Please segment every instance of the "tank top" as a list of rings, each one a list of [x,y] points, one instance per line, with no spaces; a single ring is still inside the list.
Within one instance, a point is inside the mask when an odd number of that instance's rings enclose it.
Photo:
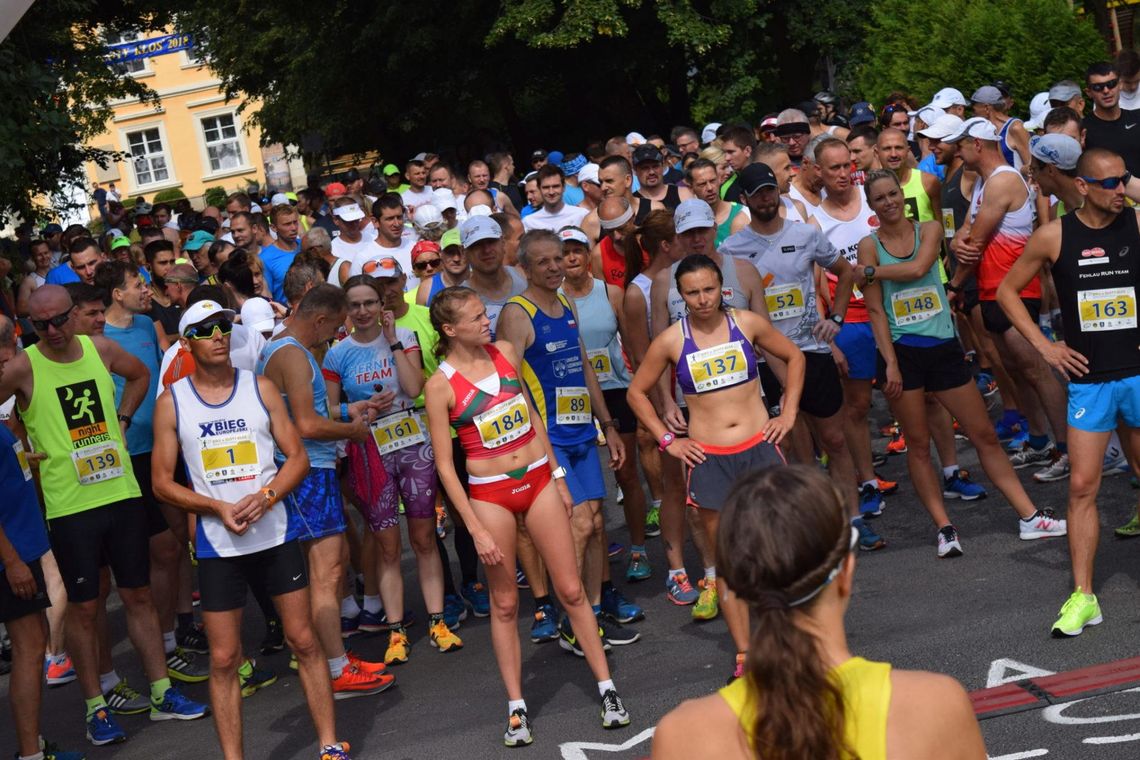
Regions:
[[[489,344],[484,348],[493,363],[499,384],[499,392],[492,394],[482,390],[445,361],[441,361],[439,367],[451,386],[456,402],[448,414],[451,425],[456,432],[468,459],[482,459],[495,457],[512,452],[526,445],[535,437],[526,400],[522,393],[522,383],[514,367],[495,346]]]
[[[688,317],[683,317],[679,323],[683,338],[683,344],[676,365],[677,384],[686,396],[729,388],[755,380],[758,375],[756,356],[750,340],[743,335],[733,317],[732,310],[724,312],[730,330],[727,342],[703,349],[699,348],[692,336]]]
[[[644,201],[639,202],[634,218],[635,224],[640,227],[652,211],[652,203],[648,201]]]
[[[719,264],[723,278],[722,289],[723,306],[731,308],[746,310],[750,307],[749,299],[742,288],[736,268],[736,261],[733,257],[722,256]],[[669,288],[667,299],[667,308],[670,324],[681,320],[687,313],[687,307],[677,288],[676,281],[676,273],[680,262],[674,262],[670,267]]]
[[[781,202],[786,210],[786,219],[794,221],[801,221],[807,224],[808,220],[805,216],[801,215],[798,209],[793,202],[792,199],[785,195],[781,195]]]
[[[936,266],[932,267],[918,279],[908,282],[881,280],[883,303],[893,341],[911,345],[930,345],[954,339],[956,335],[953,317],[946,303],[945,290],[939,278]],[[914,223],[914,243],[910,254],[904,258],[895,257],[882,244],[876,232],[872,233],[881,266],[913,261],[917,253],[920,241],[919,223]],[[927,340],[907,341],[912,337],[918,337]]]
[[[987,246],[977,268],[977,277],[979,288],[979,300],[992,301],[996,299],[996,290],[1001,281],[1021,254],[1029,237],[1033,231],[1034,208],[1033,195],[1017,170],[1008,166],[998,166],[990,176],[989,180],[1001,173],[1013,173],[1027,190],[1026,200],[1020,208],[1005,214]],[[975,185],[971,206],[971,220],[975,220],[984,199],[984,182],[980,179]],[[1020,297],[1030,299],[1041,299],[1042,293],[1039,276],[1035,276],[1020,293]]]
[[[277,351],[286,346],[294,346],[302,351],[307,360],[311,374],[311,386],[315,411],[324,417],[329,417],[327,388],[320,368],[311,352],[306,349],[293,337],[288,336],[268,342],[260,354],[256,367],[257,374],[264,374],[266,366]],[[310,460],[310,466],[314,468],[335,468],[337,440],[319,440],[303,438],[302,441]],[[287,395],[281,394],[293,418],[292,406]]]
[[[878,218],[870,208],[863,194],[859,192],[860,208],[853,220],[843,221],[830,216],[821,206],[815,210],[814,215],[819,224],[824,235],[829,241],[847,260],[853,267],[857,266],[859,242],[879,226]],[[867,323],[869,319],[862,293],[857,287],[853,287],[852,294],[845,317],[846,323]],[[832,272],[826,272],[831,300],[834,302],[838,279]]]
[[[442,273],[437,273],[430,278],[429,283],[429,289],[427,299],[428,307],[432,303],[434,299],[441,291],[447,287],[443,280],[443,276]]]
[[[921,222],[934,220],[936,217],[929,197],[922,183],[922,173],[917,169],[912,168],[907,182],[902,187],[905,202],[907,218]]]
[[[606,283],[594,277],[591,291],[584,297],[574,299],[580,322],[580,333],[587,352],[588,359],[593,367],[601,388],[605,390],[628,388],[630,381],[629,370],[623,354],[616,316],[608,296]]]
[[[794,183],[792,183],[787,194],[788,198],[799,201],[804,204],[805,209],[809,216],[815,215],[819,208],[819,206],[807,199]],[[807,221],[807,218],[802,221]]]
[[[594,440],[596,436],[591,405],[582,359],[579,328],[565,296],[559,293],[558,299],[562,307],[562,314],[558,316],[549,315],[524,296],[513,297],[509,303],[519,305],[530,316],[534,332],[534,342],[524,350],[522,372],[537,410],[545,425],[551,444],[559,446],[573,446]]]
[[[48,520],[62,517],[141,496],[122,434],[114,401],[115,393],[112,378],[89,336],[75,336],[83,353],[75,362],[59,363],[44,357],[38,344],[26,349],[34,379],[33,390],[27,409],[20,412],[35,450],[49,454],[40,466],[40,478]]]
[[[1074,212],[1061,217],[1061,236],[1060,255],[1051,268],[1064,323],[1066,344],[1089,359],[1089,374],[1069,380],[1074,383],[1099,383],[1140,375],[1140,328],[1137,321],[1137,287],[1140,283],[1140,233],[1134,209],[1127,207],[1104,229],[1090,229]]]
[[[665,195],[661,202],[668,210],[675,210],[681,201],[678,189],[676,185],[669,184]],[[638,196],[648,202],[649,200],[639,191]]]
[[[602,262],[602,270],[601,275],[604,281],[619,287],[624,287],[627,272],[624,253],[618,251],[611,236],[603,236],[599,244],[599,249]],[[643,261],[643,266],[648,262]]]
[[[715,241],[715,246],[719,248],[720,244],[732,234],[731,227],[736,216],[742,211],[743,207],[737,203],[729,203],[730,211],[724,222],[717,225],[717,229]]]
[[[942,217],[945,237],[952,238],[956,232],[966,221],[966,216],[970,206],[970,199],[966,198],[961,188],[961,182],[964,171],[964,164],[942,184],[941,198],[943,206]]]
[[[836,681],[844,701],[844,734],[848,744],[860,760],[885,760],[887,722],[892,690],[890,677],[891,667],[889,663],[872,662],[860,657],[853,657],[831,671],[831,675]],[[749,679],[739,678],[718,692],[738,718],[751,747],[757,707]]]
[[[1008,141],[1008,135],[1011,128],[1015,123],[1020,123],[1021,119],[1009,118],[998,131],[999,143],[999,148],[1002,155],[1006,162],[1015,170],[1019,170],[1023,163],[1020,154],[1012,148]]]
[[[497,321],[504,305],[514,297],[521,294],[527,288],[527,283],[525,279],[514,267],[504,266],[504,270],[508,273],[511,280],[511,285],[507,295],[502,298],[491,299],[482,293],[478,293],[480,299],[484,304],[490,324],[491,337],[494,341]]]
[[[652,336],[652,321],[650,296],[652,285],[652,280],[643,273],[640,273],[630,281],[630,288],[635,286],[641,291],[645,304],[648,335]]]
[[[279,471],[274,461],[275,442],[271,432],[271,420],[260,395],[256,374],[235,368],[233,389],[229,398],[220,404],[212,405],[199,398],[191,377],[182,378],[170,386],[176,412],[178,438],[191,486],[198,494],[233,503],[267,486]],[[277,546],[296,537],[287,515],[287,502],[283,500],[272,507],[242,535],[231,533],[215,515],[199,514],[195,543],[197,557],[204,558],[243,556]]]

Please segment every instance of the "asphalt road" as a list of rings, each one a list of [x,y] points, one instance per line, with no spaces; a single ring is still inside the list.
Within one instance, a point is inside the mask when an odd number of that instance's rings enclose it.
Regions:
[[[949,503],[966,555],[953,561],[936,559],[934,530],[907,482],[904,458],[894,456],[880,472],[904,483],[875,525],[890,542],[884,551],[861,555],[848,628],[852,650],[869,658],[951,674],[972,690],[1020,676],[1008,667],[1060,672],[1134,656],[1140,605],[1137,600],[1140,543],[1115,540],[1110,529],[1126,520],[1137,496],[1123,476],[1106,479],[1101,492],[1102,536],[1096,585],[1106,622],[1073,640],[1052,640],[1048,631],[1069,591],[1068,558],[1065,540],[1019,542],[1014,512],[992,488],[990,498],[969,504]],[[396,669],[397,685],[382,695],[337,702],[339,735],[352,743],[355,758],[501,758],[512,754],[573,760],[647,757],[652,725],[681,700],[709,693],[724,684],[733,651],[722,620],[695,625],[688,609],[674,606],[663,597],[661,545],[651,538],[649,550],[656,574],[650,581],[624,587],[627,596],[645,607],[648,619],[638,624],[643,640],[610,653],[614,678],[635,720],[630,728],[605,732],[599,725],[596,689],[585,663],[551,644],[535,645],[523,638],[524,688],[537,740],[531,748],[511,752],[500,745],[507,706],[490,646],[488,621],[469,618],[459,631],[466,645],[460,652],[442,656],[428,645],[419,593],[407,594],[421,621],[413,628],[411,662]],[[1134,758],[1140,755],[1140,691],[1121,691],[1075,703],[982,720],[982,729],[992,758]],[[150,723],[142,716],[119,718],[130,740],[114,747],[92,748],[83,740],[82,704],[75,684],[47,692],[43,712],[43,734],[67,748],[86,747],[90,758],[178,758],[218,756],[211,721]],[[287,669],[288,654],[259,659],[280,674],[280,681],[243,702],[246,749],[248,758],[314,758],[317,748],[296,675]],[[115,661],[119,672],[141,687],[141,668],[125,637],[121,610],[111,616],[116,634]],[[1023,469],[1022,478],[1037,504],[1064,509],[1067,482],[1039,485]],[[381,658],[385,639],[356,637],[350,645],[365,657]],[[248,651],[253,651],[262,632],[259,613],[251,605],[246,628]],[[973,449],[959,441],[961,463],[985,483]],[[9,717],[0,718],[0,753],[11,752],[15,743]],[[620,507],[608,505],[614,540],[625,540]],[[520,627],[528,630],[530,605],[524,595]],[[184,689],[194,698],[206,699],[205,684]],[[7,701],[7,678],[1,678],[0,701]],[[414,565],[408,556],[406,577],[414,578]],[[689,568],[700,567],[694,553]]]

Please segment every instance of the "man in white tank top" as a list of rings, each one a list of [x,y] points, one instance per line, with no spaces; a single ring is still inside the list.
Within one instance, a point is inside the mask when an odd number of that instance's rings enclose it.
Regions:
[[[176,382],[155,403],[153,464],[155,497],[198,517],[196,542],[203,617],[211,645],[210,701],[222,751],[226,757],[242,757],[241,688],[237,671],[241,658],[241,618],[250,585],[262,585],[278,609],[290,647],[298,659],[300,677],[317,733],[322,759],[347,760],[347,744],[337,743],[329,669],[311,624],[308,581],[304,558],[284,500],[309,470],[309,459],[277,388],[269,380],[241,370],[235,372],[229,358],[229,341],[235,312],[205,300],[188,309],[179,322],[181,341],[196,362],[193,374]],[[184,455],[192,489],[174,482],[174,474],[180,449]],[[273,462],[274,447],[286,458],[279,469]]]

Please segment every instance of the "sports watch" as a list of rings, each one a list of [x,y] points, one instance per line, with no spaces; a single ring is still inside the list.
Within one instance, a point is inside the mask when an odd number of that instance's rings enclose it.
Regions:
[[[563,479],[566,477],[567,472],[564,466],[559,466],[558,468],[551,470],[551,477],[556,480]]]
[[[271,488],[266,487],[259,490],[261,494],[266,501],[268,506],[273,506],[277,500],[277,492]]]
[[[658,447],[660,451],[665,452],[668,446],[676,440],[676,436],[672,432],[666,431],[659,440]]]
[[[827,318],[841,328],[844,324],[844,317],[837,314],[832,314]]]
[[[874,282],[875,276],[876,268],[873,266],[865,266],[863,272],[867,284]]]

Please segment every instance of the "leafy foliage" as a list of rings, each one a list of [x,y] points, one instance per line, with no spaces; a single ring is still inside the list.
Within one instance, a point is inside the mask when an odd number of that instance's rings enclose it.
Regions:
[[[185,192],[178,188],[168,188],[157,192],[152,200],[152,203],[169,203],[186,198]]]

